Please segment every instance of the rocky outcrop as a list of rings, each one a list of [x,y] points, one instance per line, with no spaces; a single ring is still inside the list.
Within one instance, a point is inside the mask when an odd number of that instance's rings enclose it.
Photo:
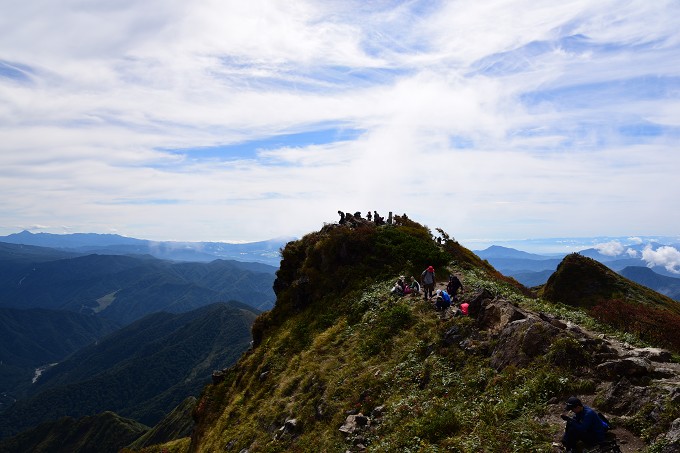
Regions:
[[[524,366],[530,363],[534,358],[547,352],[552,340],[562,333],[559,329],[543,321],[533,318],[527,318],[511,322],[500,332],[498,343],[491,356],[491,365],[498,370],[502,369],[509,365]]]
[[[477,324],[478,328],[495,333],[501,330],[511,322],[523,319],[527,317],[520,309],[504,300],[489,300],[487,299],[482,302],[482,306],[477,317]]]

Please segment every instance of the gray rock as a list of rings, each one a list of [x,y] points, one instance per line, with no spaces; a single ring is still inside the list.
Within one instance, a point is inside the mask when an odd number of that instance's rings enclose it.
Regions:
[[[596,371],[602,378],[612,380],[621,376],[634,377],[646,376],[653,372],[654,368],[649,360],[639,357],[626,357],[621,359],[604,362],[596,367]]]
[[[554,339],[560,336],[562,331],[548,323],[535,318],[526,318],[509,323],[500,333],[497,345],[491,354],[491,365],[498,370],[502,369],[509,365],[524,366],[531,362],[535,357],[545,354]]]
[[[672,355],[669,351],[659,348],[643,348],[635,349],[631,351],[631,355],[645,358],[651,361],[656,362],[667,363],[672,361]]]
[[[493,301],[484,301],[477,316],[477,326],[482,330],[489,330],[493,332],[498,332],[511,322],[526,318],[526,316],[521,310],[504,300],[495,300]]]
[[[370,419],[362,414],[361,413],[354,415],[350,415],[346,418],[345,423],[338,429],[342,432],[346,434],[352,434],[365,428],[370,425]]]

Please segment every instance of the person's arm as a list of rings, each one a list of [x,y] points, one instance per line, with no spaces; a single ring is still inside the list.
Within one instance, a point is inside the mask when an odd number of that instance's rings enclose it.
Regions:
[[[595,426],[594,422],[600,420],[597,420],[597,414],[593,411],[588,411],[583,414],[583,417],[579,418],[575,417],[573,418],[573,422],[570,423],[570,427],[575,431],[581,433],[585,433],[594,430]]]

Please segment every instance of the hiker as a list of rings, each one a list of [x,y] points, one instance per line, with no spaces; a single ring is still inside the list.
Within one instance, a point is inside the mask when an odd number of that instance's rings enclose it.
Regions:
[[[444,290],[437,290],[436,309],[439,310],[444,310],[448,309],[451,305],[451,298],[449,294]]]
[[[420,293],[420,285],[414,276],[410,276],[411,280],[410,286],[412,294],[413,297],[418,296]]]
[[[399,296],[403,296],[405,293],[405,286],[404,277],[399,277],[395,284],[394,285],[391,291],[392,294]]]
[[[457,276],[453,274],[449,276],[449,281],[447,284],[446,290],[450,295],[453,301],[457,300],[457,292],[459,288],[464,292],[463,286],[460,280]]]
[[[404,276],[400,276],[398,282],[401,282],[403,293],[405,296],[411,294],[412,292],[411,286],[406,282],[406,277]]]
[[[605,433],[610,427],[605,421],[601,419],[597,412],[591,408],[582,404],[578,398],[572,396],[566,400],[565,411],[570,411],[574,413],[573,417],[569,416],[566,412],[561,415],[561,418],[566,421],[565,432],[562,439],[562,443],[566,449],[567,453],[575,452],[579,441],[590,447],[601,443],[605,441]]]
[[[431,299],[434,290],[435,282],[435,272],[433,266],[428,266],[428,268],[423,271],[421,275],[421,279],[423,286],[424,295],[424,299],[427,300]]]
[[[460,311],[464,316],[468,316],[469,312],[469,304],[466,302],[464,302],[460,304]]]

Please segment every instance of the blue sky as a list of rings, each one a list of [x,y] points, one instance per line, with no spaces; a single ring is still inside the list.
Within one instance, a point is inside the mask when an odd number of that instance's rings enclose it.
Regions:
[[[464,243],[556,237],[678,236],[680,221],[680,30],[678,1],[422,1],[163,1],[36,1],[3,3],[0,30],[0,235],[21,231],[116,233],[151,240],[214,241],[254,241],[283,236],[299,236],[337,219],[337,210],[405,213],[432,228],[440,227]]]

